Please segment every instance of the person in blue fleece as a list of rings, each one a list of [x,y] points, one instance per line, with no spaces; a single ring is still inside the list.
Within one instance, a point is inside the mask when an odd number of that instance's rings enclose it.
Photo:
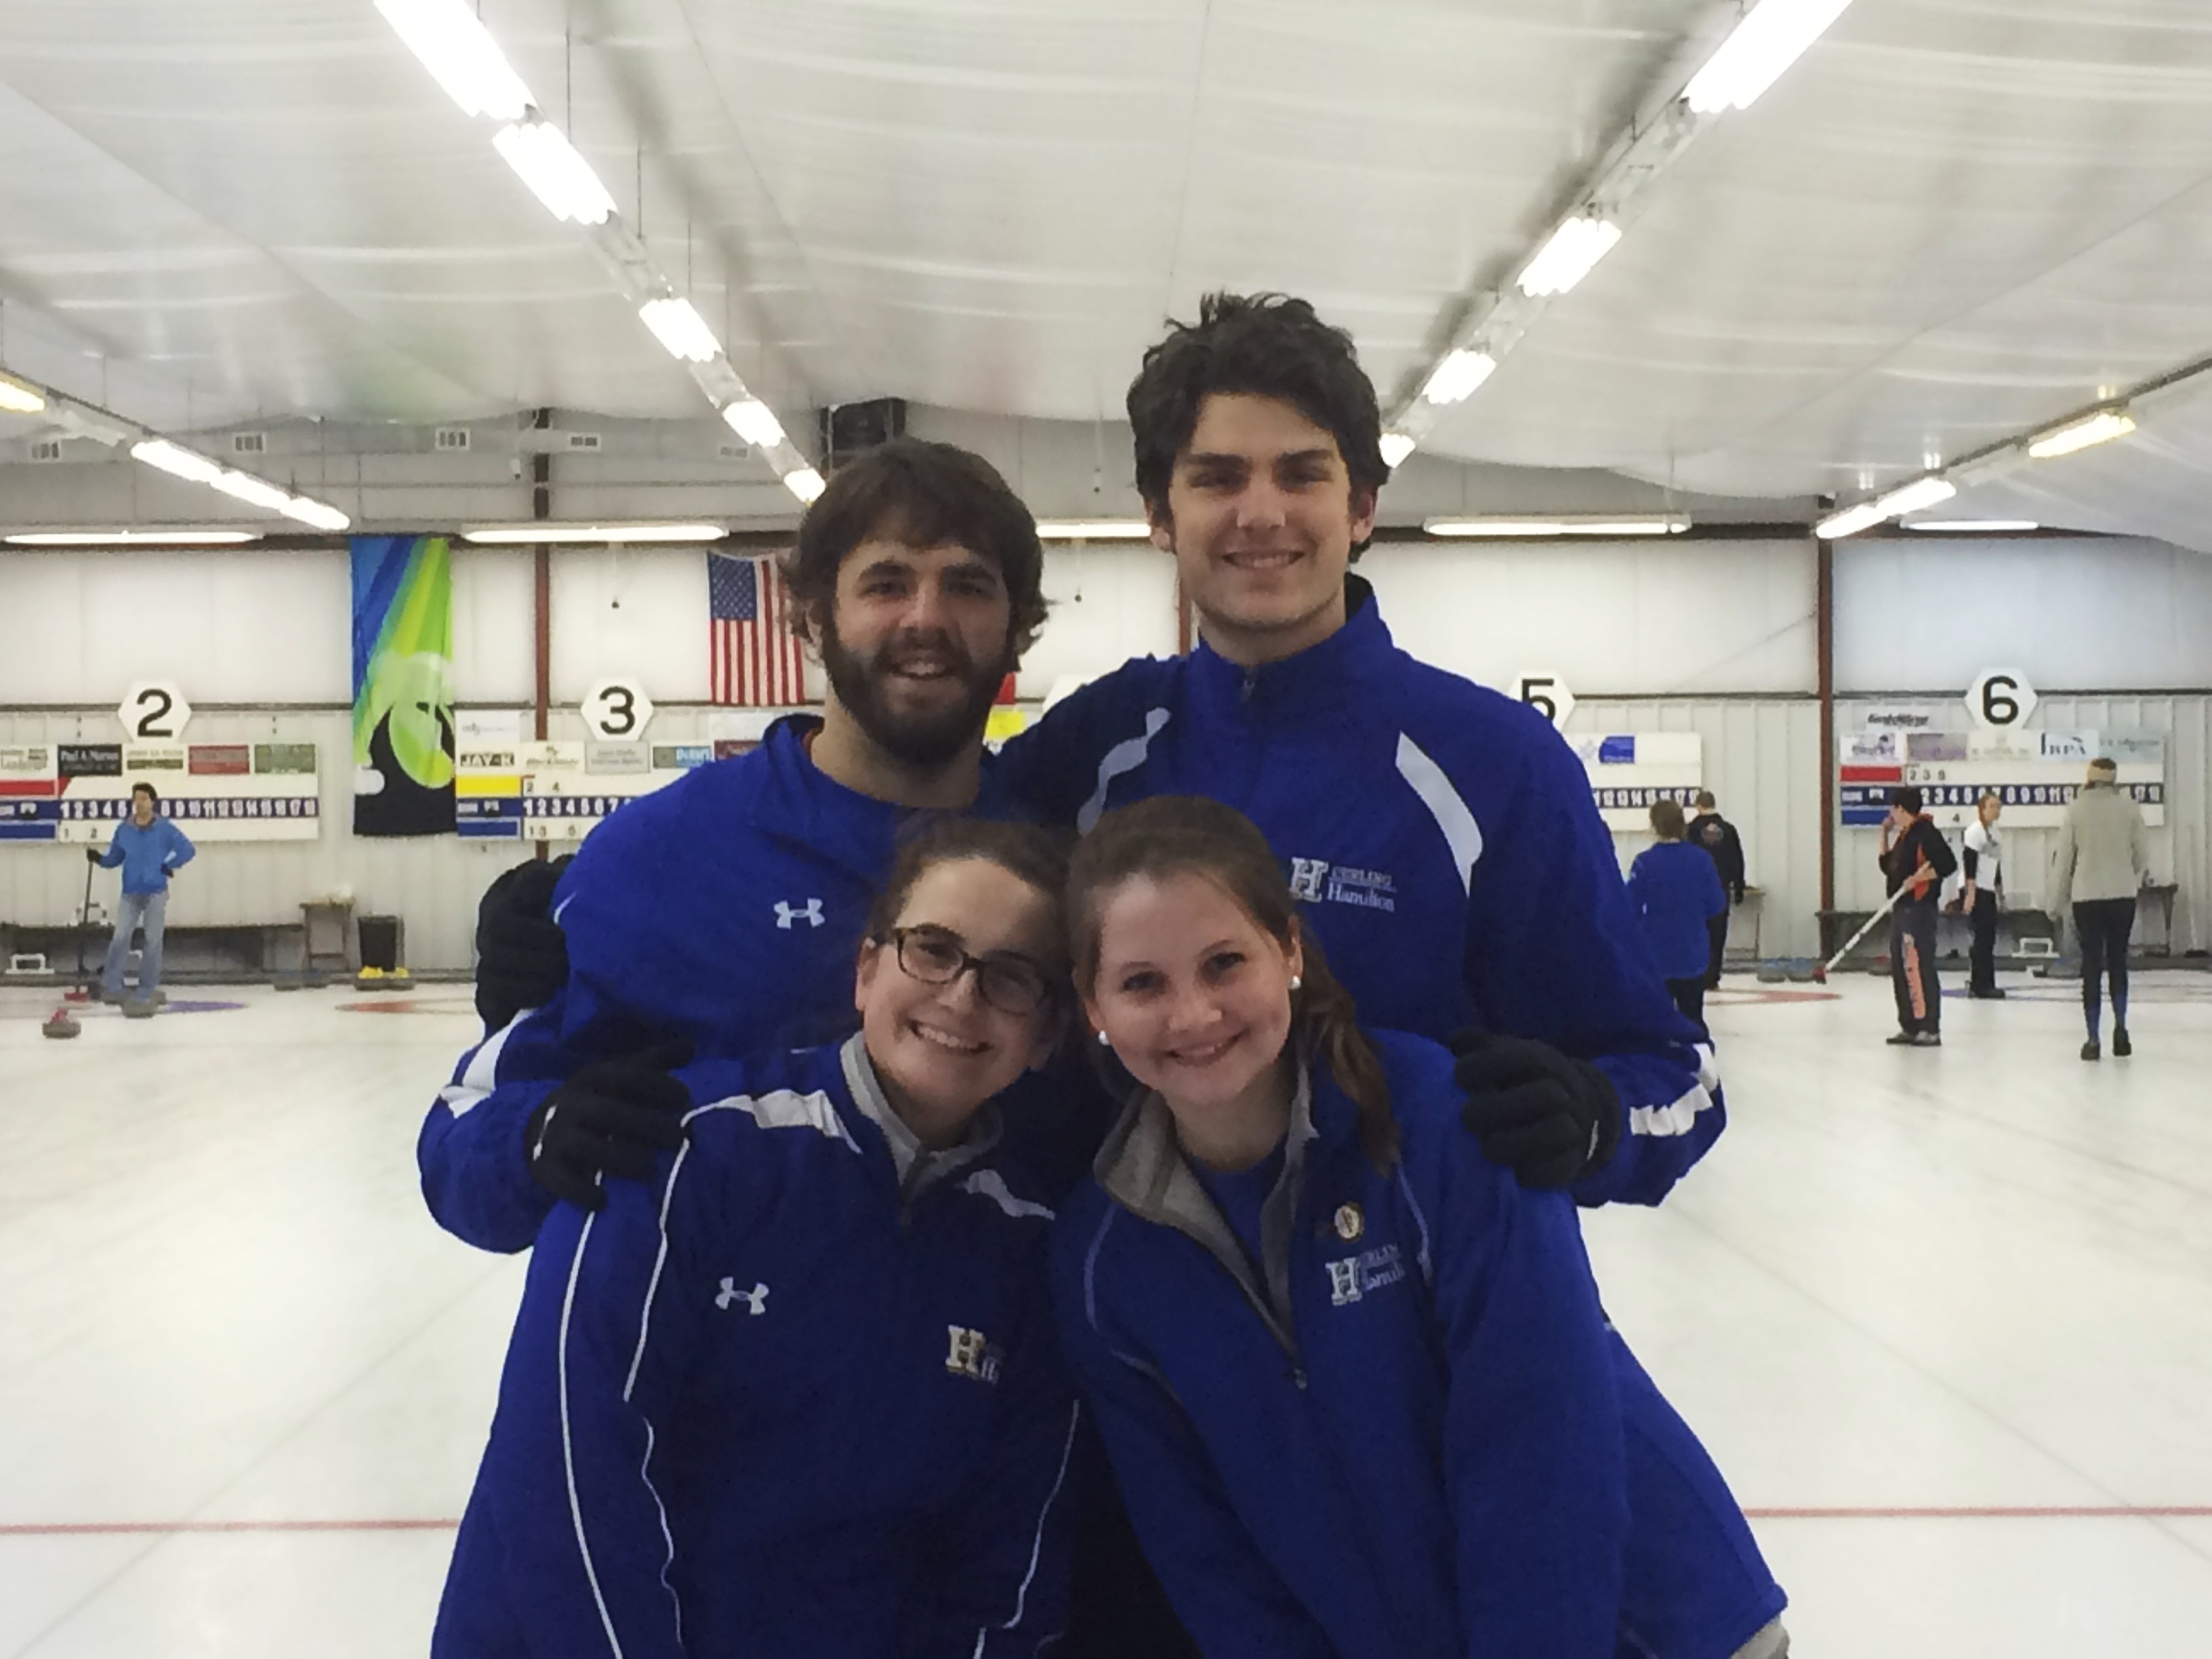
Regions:
[[[171,875],[196,855],[196,847],[172,821],[159,815],[159,793],[155,785],[141,781],[132,785],[130,815],[118,825],[105,853],[87,848],[87,860],[100,868],[123,867],[122,890],[113,938],[106,959],[101,993],[104,1002],[120,1004],[126,1000],[125,974],[133,934],[143,927],[144,938],[135,993],[136,1000],[150,1006],[159,997],[167,902]]]
[[[1089,1021],[1140,1091],[1054,1229],[1054,1296],[1066,1355],[1096,1412],[1137,1531],[1180,1616],[1209,1659],[1771,1659],[1787,1652],[1784,1603],[1721,1477],[1605,1322],[1568,1199],[1525,1189],[1461,1133],[1449,1051],[1414,1036],[1363,1029],[1256,828],[1216,801],[1164,796],[1105,815],[1075,852],[1067,902],[1077,988]]]
[[[1638,916],[1649,952],[1679,1011],[1703,1031],[1705,1025],[1703,1006],[1711,961],[1712,919],[1725,915],[1729,901],[1711,856],[1687,840],[1685,816],[1679,801],[1663,797],[1653,802],[1648,814],[1656,841],[1633,860],[1626,882],[1629,898]]]
[[[749,1659],[757,1655],[837,1655],[839,1659],[1027,1659],[1059,1639],[1066,1598],[1070,1475],[1079,1409],[1056,1352],[1045,1282],[1048,1204],[1003,1146],[994,1097],[1050,1054],[1067,1018],[1060,905],[1066,858],[1054,836],[1025,826],[950,819],[908,847],[870,917],[851,991],[862,1030],[844,1043],[696,1063],[661,1079],[690,1133],[642,1182],[613,1182],[596,1212],[562,1203],[539,1234],[501,1384],[497,1419],[459,1534],[432,1645],[434,1659]]]
[[[1534,708],[1414,658],[1394,643],[1371,587],[1350,570],[1374,531],[1386,465],[1376,396],[1348,337],[1296,298],[1214,295],[1150,350],[1127,395],[1138,480],[1157,547],[1172,555],[1202,637],[1187,656],[1133,660],[1063,701],[1003,752],[999,785],[1047,819],[1087,829],[1104,811],[1159,793],[1203,794],[1234,805],[1257,824],[1287,870],[1313,929],[1370,1020],[1458,1048],[1465,1121],[1491,1156],[1537,1186],[1568,1186],[1581,1203],[1657,1203],[1722,1133],[1726,1111],[1713,1047],[1674,1009],[1649,962],[1585,769],[1565,739]]]

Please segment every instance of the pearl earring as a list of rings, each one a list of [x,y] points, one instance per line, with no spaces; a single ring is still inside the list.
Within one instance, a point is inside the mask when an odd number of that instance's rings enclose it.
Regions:
[[[1102,1030],[1097,1033],[1097,1041],[1102,1048],[1110,1048],[1110,1040],[1107,1033]]]
[[[1294,975],[1291,978],[1289,987],[1291,993],[1296,994],[1302,988],[1302,980],[1301,976]]]

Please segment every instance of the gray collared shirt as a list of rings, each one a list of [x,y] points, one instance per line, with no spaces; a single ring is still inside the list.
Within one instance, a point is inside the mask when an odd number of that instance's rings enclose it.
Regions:
[[[928,1149],[892,1108],[859,1033],[845,1044],[841,1055],[844,1073],[857,1107],[882,1132],[892,1158],[902,1206],[908,1210],[923,1194],[995,1149],[1001,1139],[1002,1126],[996,1102],[987,1102],[969,1123],[967,1134],[958,1145],[939,1151]]]

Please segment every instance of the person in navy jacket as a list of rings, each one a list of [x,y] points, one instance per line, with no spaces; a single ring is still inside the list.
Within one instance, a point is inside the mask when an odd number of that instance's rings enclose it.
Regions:
[[[1077,984],[1087,1018],[1140,1091],[1054,1229],[1054,1293],[1066,1353],[1097,1415],[1145,1549],[1207,1659],[1768,1659],[1786,1652],[1782,1598],[1720,1476],[1604,1321],[1570,1202],[1519,1186],[1460,1131],[1451,1054],[1419,1037],[1364,1030],[1256,830],[1218,802],[1169,796],[1107,814],[1076,852],[1067,900]]]
[[[1686,838],[1685,816],[1679,801],[1664,797],[1653,802],[1648,814],[1656,841],[1634,859],[1627,879],[1628,896],[1641,921],[1645,945],[1679,1011],[1702,1030],[1705,1028],[1703,1003],[1708,982],[1712,919],[1725,915],[1729,901],[1711,856]]]
[[[1492,1155],[1538,1185],[1571,1185],[1578,1201],[1657,1203],[1720,1133],[1726,1116],[1713,1048],[1672,1005],[1647,956],[1583,766],[1566,743],[1534,709],[1414,659],[1394,644],[1369,585],[1347,571],[1372,532],[1385,465],[1376,398],[1348,339],[1297,299],[1217,295],[1152,350],[1128,395],[1139,480],[1158,546],[1172,553],[1203,637],[1187,657],[1135,659],[1067,698],[1005,750],[1001,784],[1048,818],[1088,829],[1105,810],[1164,792],[1206,794],[1239,808],[1266,834],[1341,977],[1374,1022],[1458,1044],[1468,1121]]]
[[[464,1057],[422,1124],[416,1151],[425,1199],[441,1225],[473,1245],[505,1252],[528,1248],[556,1199],[597,1205],[602,1172],[637,1178],[680,1136],[673,1119],[636,1099],[624,1072],[586,1079],[581,1073],[675,1038],[722,1054],[819,1041],[842,1024],[864,922],[905,836],[937,811],[1010,816],[983,768],[982,725],[1000,684],[1042,622],[1042,551],[1028,511],[985,461],[951,447],[904,440],[870,451],[842,467],[804,520],[787,574],[832,683],[823,717],[781,720],[751,753],[708,765],[623,806],[594,830],[553,892],[561,967]],[[565,1086],[563,1109],[547,1121],[546,1103]]]
[[[955,819],[909,847],[871,917],[853,994],[862,1030],[843,1043],[696,1063],[661,1081],[682,1097],[686,1143],[659,1158],[649,1182],[615,1182],[598,1211],[560,1205],[537,1241],[483,1463],[459,1535],[431,1650],[437,1659],[746,1659],[760,1654],[952,1659],[1037,1654],[1060,1635],[1078,1406],[1056,1352],[1045,1281],[1045,1230],[1054,1212],[1004,1146],[994,1096],[1048,1055],[1065,1024],[1060,850],[1046,831]]]

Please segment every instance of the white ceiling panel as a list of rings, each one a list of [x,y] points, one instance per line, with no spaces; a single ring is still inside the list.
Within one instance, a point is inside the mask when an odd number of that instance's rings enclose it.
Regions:
[[[1112,414],[1159,323],[1214,287],[1297,291],[1352,330],[1386,393],[1428,362],[1463,295],[1509,277],[1627,118],[1714,21],[1716,0],[483,0],[484,22],[750,382],[799,426],[808,406],[879,395],[1001,416],[1085,420]],[[2212,349],[2212,5],[2202,0],[1862,0],[1753,110],[1718,124],[1658,181],[1624,242],[1427,441],[1437,454],[1527,467],[1612,470],[1712,495],[1845,497],[2045,422]],[[660,419],[702,416],[699,391],[642,330],[583,234],[548,217],[365,0],[109,0],[0,9],[0,362],[153,424],[179,428],[283,416],[429,423],[540,406]],[[2211,416],[2193,402],[2163,410],[2131,443],[1969,493],[2042,504],[2030,516],[2212,544]]]

